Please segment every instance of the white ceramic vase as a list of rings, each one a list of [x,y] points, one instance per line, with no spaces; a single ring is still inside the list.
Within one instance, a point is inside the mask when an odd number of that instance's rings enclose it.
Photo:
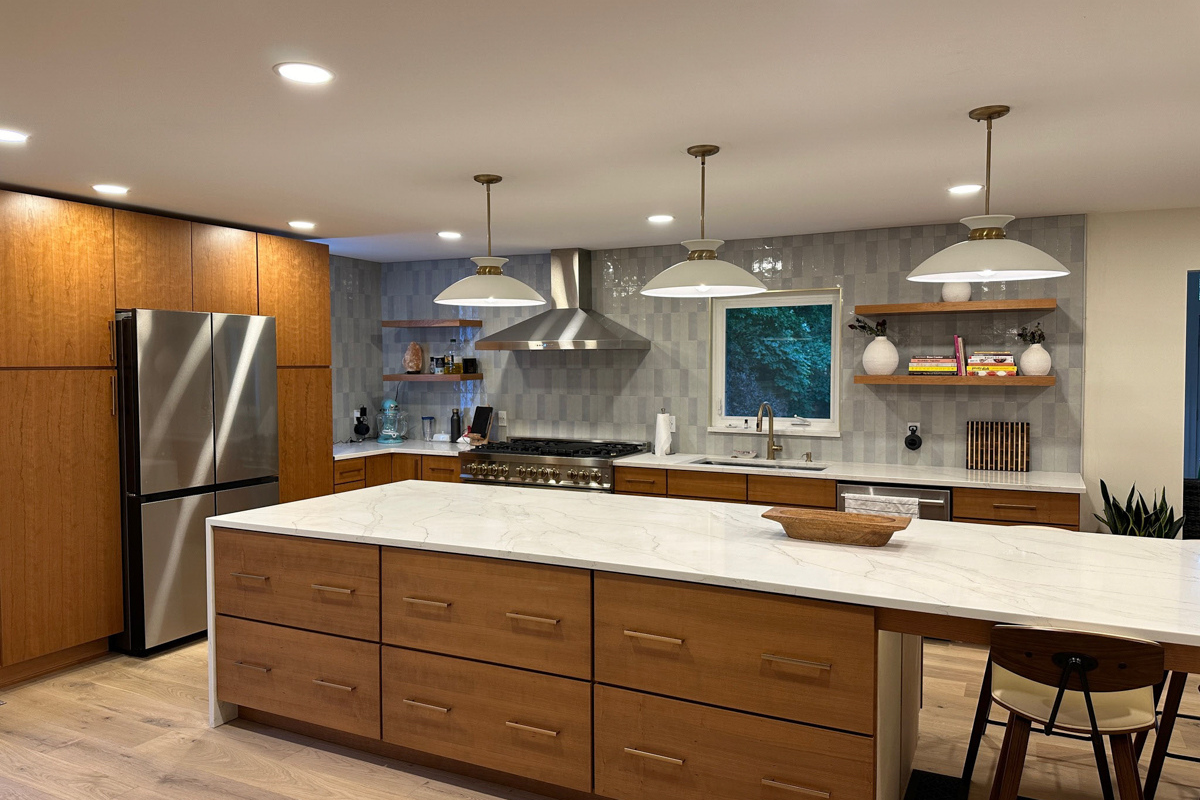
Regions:
[[[895,346],[885,336],[877,336],[868,344],[863,354],[863,366],[867,375],[888,375],[894,372],[899,362],[899,355]]]
[[[942,284],[941,297],[944,302],[965,302],[970,300],[972,291],[972,285],[968,282],[950,282]]]
[[[1041,343],[1037,343],[1029,346],[1020,356],[1019,367],[1020,374],[1028,376],[1044,376],[1049,374],[1051,367],[1051,356]]]

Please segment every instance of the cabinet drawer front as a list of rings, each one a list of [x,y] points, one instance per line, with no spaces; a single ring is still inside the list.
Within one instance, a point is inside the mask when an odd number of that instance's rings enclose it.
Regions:
[[[391,743],[581,791],[590,791],[592,774],[591,691],[590,683],[384,646],[383,651],[383,739]]]
[[[874,743],[872,738],[769,719],[599,685],[595,687],[595,793],[618,800],[727,800],[808,798],[812,800],[869,800],[873,797]]]
[[[802,478],[778,476],[749,475],[748,480],[748,502],[753,503],[835,509],[836,505],[836,481],[823,479]]]
[[[628,467],[618,467],[614,468],[614,488],[616,493],[623,493],[665,495],[667,491],[667,474],[665,470]]]
[[[335,485],[334,490],[334,494],[366,488],[366,482],[361,479],[348,483],[344,483]]]
[[[372,738],[380,737],[380,702],[379,645],[217,615],[216,620],[216,692],[220,700]]]
[[[868,734],[874,730],[875,631],[873,609],[736,590],[659,580],[597,573],[595,577],[595,681],[738,709]]]
[[[421,456],[405,454],[391,454],[391,481],[395,482],[407,480],[419,480],[422,476]]]
[[[365,485],[369,487],[387,484],[392,481],[392,456],[388,454],[371,456],[364,459]]]
[[[338,460],[334,462],[334,480],[335,484],[340,484],[361,481],[365,478],[365,467],[363,458],[355,458],[351,459]]]
[[[1074,494],[1026,491],[955,488],[952,495],[954,517],[959,518],[1079,526],[1079,496]]]
[[[445,482],[459,482],[461,469],[459,457],[443,456],[426,456],[421,457],[422,480]]]
[[[589,571],[484,558],[384,547],[382,558],[383,587],[383,640],[387,643],[586,679],[591,677],[592,654],[591,579]]]
[[[734,474],[680,470],[671,470],[668,474],[668,495],[678,497],[744,502],[747,498],[747,476],[743,474]]]
[[[220,613],[374,641],[379,640],[379,550],[377,546],[214,529],[214,577],[216,611]]]

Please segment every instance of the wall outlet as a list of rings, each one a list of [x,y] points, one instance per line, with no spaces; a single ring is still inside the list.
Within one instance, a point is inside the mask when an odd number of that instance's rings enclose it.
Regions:
[[[674,433],[678,431],[676,431],[676,417],[672,414],[669,419],[669,426],[670,432]]]
[[[497,412],[497,424],[500,426],[508,426],[507,412],[502,410]]]

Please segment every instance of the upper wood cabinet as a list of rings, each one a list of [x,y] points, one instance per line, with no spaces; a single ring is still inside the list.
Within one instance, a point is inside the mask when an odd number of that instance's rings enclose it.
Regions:
[[[259,314],[276,316],[277,360],[278,366],[327,366],[331,364],[329,255],[326,245],[258,233]]]
[[[254,315],[258,312],[257,236],[254,232],[192,222],[191,227],[192,311]]]
[[[331,369],[327,368],[284,368],[277,370],[279,418],[278,424],[280,487],[280,503],[331,494],[334,490]]]
[[[110,326],[113,319],[115,291],[113,244],[113,211],[107,208],[0,190],[0,343],[0,367],[102,367],[114,364]]]
[[[173,310],[192,310],[192,274],[190,222],[117,209],[114,213],[116,282],[116,307]]]
[[[118,429],[114,398],[115,369],[76,370],[0,370],[0,405],[7,410],[8,420],[0,428],[0,484],[5,498],[0,516],[0,664],[6,666],[120,633],[123,626],[122,561]],[[71,426],[46,421],[47,409],[71,409]]]

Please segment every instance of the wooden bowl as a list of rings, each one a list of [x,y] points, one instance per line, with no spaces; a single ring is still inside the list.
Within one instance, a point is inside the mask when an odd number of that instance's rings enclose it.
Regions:
[[[834,511],[776,507],[763,513],[763,517],[780,523],[789,537],[802,540],[876,547],[887,544],[894,532],[906,529],[911,519],[900,516],[851,513]]]

